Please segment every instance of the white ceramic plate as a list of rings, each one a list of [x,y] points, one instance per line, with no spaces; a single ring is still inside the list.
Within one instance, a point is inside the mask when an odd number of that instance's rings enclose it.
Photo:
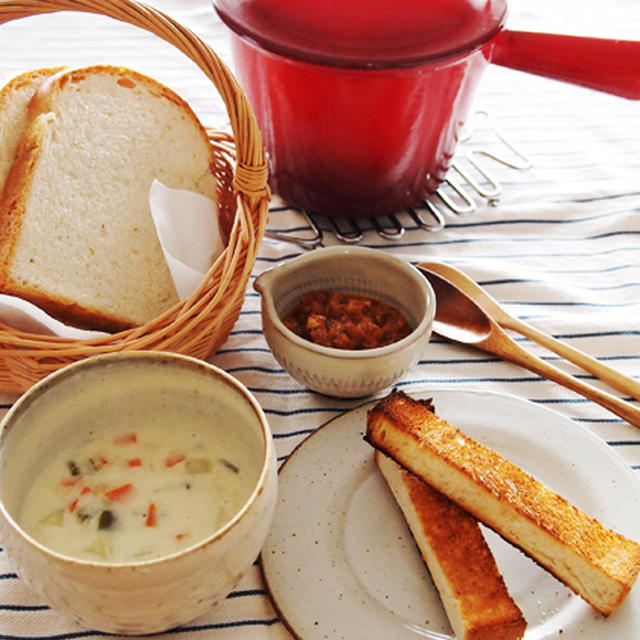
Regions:
[[[393,497],[373,463],[371,447],[363,440],[368,403],[327,423],[302,443],[285,462],[279,475],[279,498],[272,527],[261,556],[262,568],[272,600],[290,631],[300,639],[397,640],[453,638],[452,632],[438,596]],[[410,392],[415,397],[433,397],[437,413],[479,441],[500,452],[605,525],[640,542],[640,483],[625,462],[597,437],[559,414],[515,397],[500,394],[449,390]],[[555,638],[590,640],[640,638],[640,585],[636,585],[622,605],[607,620],[502,538],[485,529],[486,535],[511,594],[529,622],[525,640]]]

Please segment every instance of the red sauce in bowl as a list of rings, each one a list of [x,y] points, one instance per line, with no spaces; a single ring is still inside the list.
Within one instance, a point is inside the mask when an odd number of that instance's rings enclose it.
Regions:
[[[395,308],[379,300],[367,296],[327,290],[314,290],[306,293],[298,304],[283,317],[284,324],[296,334],[318,345],[343,349],[356,350],[374,348],[393,343],[407,336],[412,330],[402,313]]]

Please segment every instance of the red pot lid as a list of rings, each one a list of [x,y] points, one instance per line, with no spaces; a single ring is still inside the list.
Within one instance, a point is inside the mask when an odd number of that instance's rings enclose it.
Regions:
[[[507,0],[212,0],[221,18],[237,35],[269,51],[288,57],[324,65],[354,68],[382,68],[407,67],[463,55],[479,47],[492,38],[502,27],[507,13]]]

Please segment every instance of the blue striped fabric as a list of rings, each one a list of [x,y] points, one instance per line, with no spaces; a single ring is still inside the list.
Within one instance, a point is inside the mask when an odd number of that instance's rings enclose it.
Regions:
[[[459,163],[466,166],[465,153],[479,149],[514,158],[489,125],[485,109],[509,140],[532,160],[532,168],[520,171],[475,153],[504,190],[496,206],[474,193],[475,212],[467,216],[449,212],[436,196],[432,200],[442,213],[446,227],[438,232],[424,231],[408,213],[397,214],[405,233],[393,240],[379,234],[370,220],[362,221],[362,243],[416,263],[424,259],[446,261],[465,270],[515,315],[640,380],[640,121],[637,103],[491,65],[481,84],[469,139],[460,144]],[[169,47],[127,28],[98,18],[74,15],[61,19],[55,15],[0,27],[0,82],[27,68],[101,60],[130,66],[166,82],[189,100],[206,124],[225,128],[226,116],[211,87],[195,68]],[[619,454],[640,477],[640,432],[593,402],[518,367],[483,353],[434,336],[424,358],[397,385],[408,392],[426,389],[485,390],[506,393],[548,407],[588,429]],[[253,392],[266,412],[274,435],[279,461],[284,461],[306,437],[330,419],[361,404],[363,400],[340,400],[309,392],[285,373],[270,353],[262,334],[259,297],[250,284],[240,316],[226,344],[210,361],[235,375]],[[640,35],[640,4],[624,0],[611,0],[604,15],[600,2],[512,1],[509,27],[630,38]],[[199,638],[258,639],[289,637],[269,599],[257,563],[221,607],[186,626],[158,637],[194,640]],[[0,640],[68,640],[100,637],[105,634],[88,631],[49,609],[25,588],[0,548]],[[314,232],[302,214],[274,199],[268,230],[251,279],[273,265],[309,250],[289,240],[313,238]],[[153,3],[202,35],[230,63],[227,34],[211,9],[209,0],[157,0]],[[605,390],[607,386],[525,338],[514,336],[523,347],[572,374]],[[315,216],[325,246],[340,244],[329,219]],[[4,412],[14,399],[0,395]],[[380,220],[385,230],[392,223]]]

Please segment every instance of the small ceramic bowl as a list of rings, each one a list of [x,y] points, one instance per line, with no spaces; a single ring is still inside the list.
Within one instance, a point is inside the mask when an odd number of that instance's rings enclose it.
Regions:
[[[208,611],[215,603],[225,598],[257,558],[269,528],[276,499],[277,473],[272,437],[263,411],[248,390],[224,371],[194,358],[158,352],[126,352],[88,358],[59,370],[35,385],[17,401],[2,421],[0,436],[0,538],[18,574],[45,603],[94,630],[129,635],[159,632],[185,623]],[[215,456],[220,449],[242,461],[224,463],[229,474],[245,478],[246,484],[226,523],[213,525],[204,538],[194,537],[184,548],[141,561],[88,560],[54,550],[25,531],[22,525],[26,504],[38,504],[41,494],[32,492],[40,469],[66,453],[89,432],[109,435],[114,425],[130,430],[142,425],[186,432],[190,438],[198,430],[201,444],[215,443]],[[214,499],[211,488],[200,496],[207,504]],[[185,489],[193,489],[191,481],[182,476]],[[94,531],[103,527],[93,522]]]
[[[409,263],[379,250],[362,247],[332,247],[315,250],[278,265],[260,274],[254,282],[255,289],[261,294],[262,321],[265,338],[276,359],[287,372],[306,387],[327,395],[345,398],[367,396],[390,386],[402,377],[421,357],[430,338],[435,310],[435,297],[429,282]],[[394,343],[379,347],[357,350],[350,350],[318,345],[297,335],[284,325],[282,319],[301,299],[304,294],[313,290],[333,290],[375,298],[395,308],[404,315],[412,329],[410,334]]]

